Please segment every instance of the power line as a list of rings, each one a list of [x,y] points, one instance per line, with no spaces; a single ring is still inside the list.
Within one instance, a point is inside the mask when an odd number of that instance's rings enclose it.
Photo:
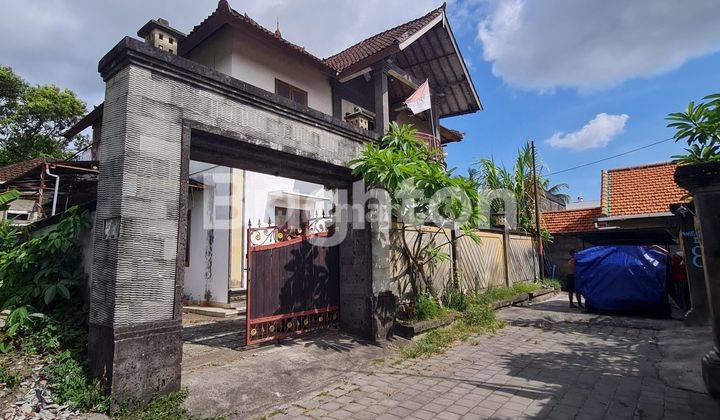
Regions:
[[[594,161],[573,167],[558,171],[547,174],[546,176],[550,176],[566,172],[585,167],[589,166],[619,157],[660,144],[669,141],[674,140],[674,138],[666,138],[668,139],[661,140],[621,153]]]

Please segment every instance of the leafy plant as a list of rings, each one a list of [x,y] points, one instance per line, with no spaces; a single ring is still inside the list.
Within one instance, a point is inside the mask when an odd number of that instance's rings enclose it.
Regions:
[[[85,279],[79,242],[81,233],[89,227],[87,212],[81,213],[77,207],[68,211],[66,216],[56,225],[55,229],[32,238],[0,254],[0,308],[13,310],[7,320],[7,335],[12,336],[20,326],[29,323],[32,317],[38,317],[37,313],[49,313],[58,299],[70,300],[71,290],[80,285]]]
[[[16,190],[11,190],[0,193],[0,211],[4,211],[8,209],[11,202],[14,201],[20,197],[20,193]]]
[[[427,296],[420,296],[410,304],[408,311],[408,319],[412,321],[424,321],[424,320],[440,318],[447,316],[450,312],[447,308],[443,308],[434,298]]]
[[[17,75],[8,67],[0,66],[0,166],[44,156],[48,157],[67,158],[71,155],[70,149],[74,140],[76,149],[84,147],[88,140],[87,136],[79,136],[74,139],[66,139],[61,135],[85,114],[85,105],[72,91],[60,89],[51,85],[30,85]]]
[[[518,151],[514,166],[510,169],[498,164],[492,159],[480,159],[475,164],[480,167],[479,172],[471,172],[482,188],[488,191],[497,190],[506,190],[512,192],[517,208],[515,223],[519,229],[532,234],[536,231],[535,214],[535,205],[532,151],[530,143],[526,142]],[[566,202],[571,198],[566,194],[560,192],[569,186],[563,183],[551,185],[549,179],[541,175],[543,168],[541,164],[537,169],[538,184],[540,195],[544,192],[556,195]],[[492,212],[497,213],[505,210],[503,202],[497,198],[488,203]],[[551,241],[552,238],[547,231],[541,228],[541,235],[544,241]]]
[[[696,103],[691,101],[684,112],[670,113],[666,119],[670,122],[667,126],[676,130],[674,137],[675,141],[685,141],[688,147],[684,149],[688,154],[672,156],[678,164],[696,164],[712,162],[720,162],[720,93],[705,96],[704,98],[707,102]]]
[[[0,224],[0,307],[11,310],[4,329],[0,331],[0,351],[6,353],[15,350],[28,354],[42,355],[46,363],[43,372],[58,403],[70,405],[79,410],[107,411],[109,400],[104,394],[100,381],[89,377],[85,363],[87,340],[87,312],[79,289],[85,280],[80,243],[81,234],[89,227],[88,214],[73,207],[52,230],[32,236],[7,224]]]
[[[446,287],[443,293],[442,300],[442,305],[453,310],[461,312],[467,309],[468,303],[465,293],[453,282]]]
[[[44,372],[48,377],[52,391],[58,400],[71,405],[75,408],[90,411],[106,412],[109,408],[109,397],[105,393],[99,380],[88,378],[85,367],[73,357],[71,351],[65,350],[49,358],[49,364],[45,367]]]
[[[410,285],[410,298],[415,299],[426,293],[438,302],[440,298],[430,274],[438,263],[449,260],[449,255],[442,250],[448,245],[464,236],[479,242],[479,237],[471,230],[479,224],[478,193],[476,183],[462,176],[455,176],[445,167],[438,150],[430,148],[416,137],[417,130],[408,125],[399,125],[393,122],[387,134],[377,143],[367,144],[361,157],[349,162],[354,174],[362,176],[368,188],[383,188],[389,193],[392,218],[397,223],[393,224],[393,239],[397,238],[396,244],[406,264],[406,271]],[[444,220],[448,229],[424,229],[425,224]],[[457,227],[460,232],[457,236],[451,235],[450,230]]]

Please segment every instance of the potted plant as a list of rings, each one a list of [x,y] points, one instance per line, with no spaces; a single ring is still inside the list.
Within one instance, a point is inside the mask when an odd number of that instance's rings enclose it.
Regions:
[[[720,93],[706,96],[698,105],[692,101],[684,112],[673,113],[668,116],[668,127],[676,129],[674,137],[676,141],[683,141],[687,143],[686,154],[673,157],[678,164],[674,177],[677,184],[689,191],[693,198],[696,229],[701,245],[706,287],[710,308],[715,347],[702,358],[703,379],[710,394],[720,397]]]

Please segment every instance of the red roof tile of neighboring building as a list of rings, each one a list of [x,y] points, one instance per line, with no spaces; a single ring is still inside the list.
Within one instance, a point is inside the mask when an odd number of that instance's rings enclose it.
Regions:
[[[395,44],[399,44],[413,35],[443,13],[445,4],[421,17],[370,37],[322,61],[339,72],[352,65]]]
[[[39,157],[30,160],[19,162],[0,168],[0,183],[8,182],[16,179],[39,167],[44,164],[58,161],[58,159],[54,159]]]
[[[584,232],[595,230],[594,222],[601,214],[599,206],[598,207],[588,208],[569,210],[543,212],[541,216],[543,227],[551,233]]]
[[[620,216],[637,215],[668,212],[670,204],[682,202],[688,193],[675,183],[673,176],[677,165],[673,161],[633,167],[613,169],[603,174],[602,185],[601,206],[604,216]]]

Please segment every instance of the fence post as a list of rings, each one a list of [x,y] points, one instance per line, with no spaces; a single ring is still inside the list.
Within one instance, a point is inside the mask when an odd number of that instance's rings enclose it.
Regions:
[[[510,282],[509,259],[509,242],[510,238],[509,231],[506,226],[503,231],[503,258],[505,278],[505,282],[507,287],[511,286]]]
[[[452,228],[450,233],[451,243],[451,279],[456,287],[461,291],[461,285],[460,287],[457,269],[457,252],[456,241],[457,239],[454,227]]]

